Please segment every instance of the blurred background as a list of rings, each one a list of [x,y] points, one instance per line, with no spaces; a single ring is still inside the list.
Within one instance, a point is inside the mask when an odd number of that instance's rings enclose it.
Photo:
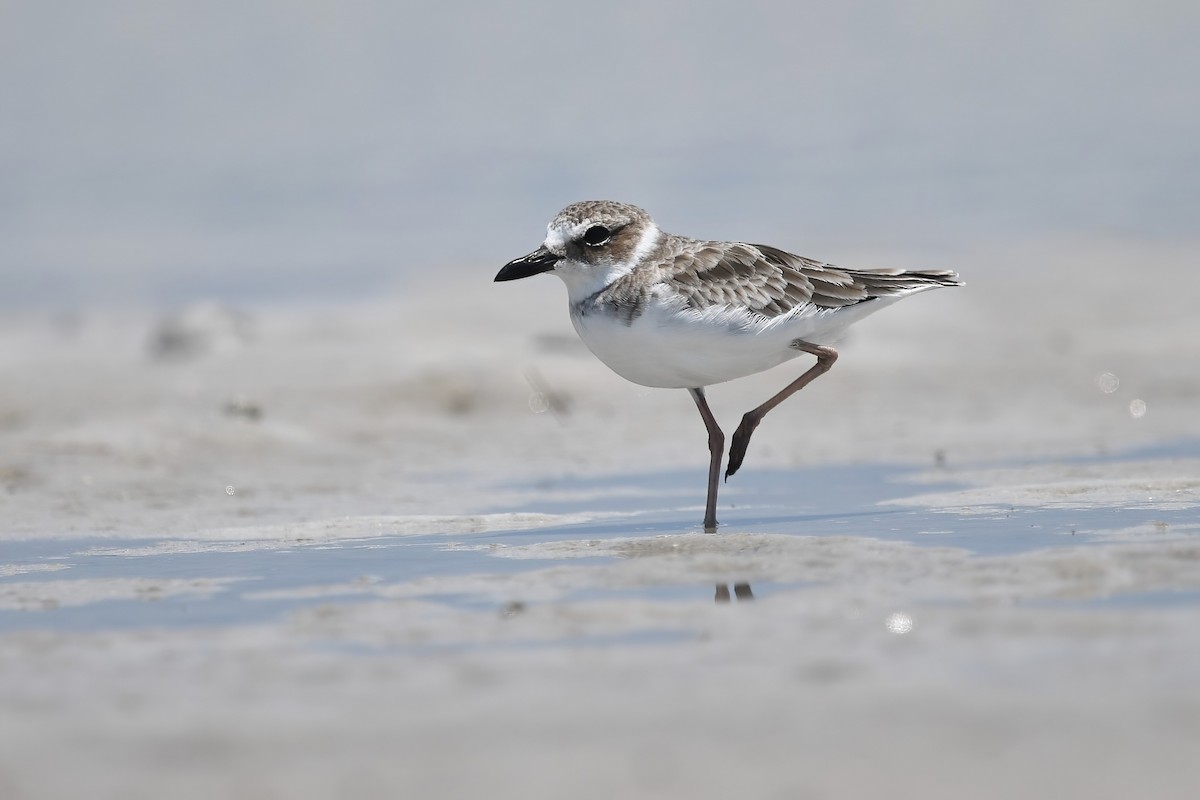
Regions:
[[[1170,243],[1195,239],[1200,211],[1200,5],[1188,0],[1057,2],[629,2],[401,2],[61,1],[0,3],[0,309],[183,304],[202,298],[239,302],[350,298],[396,289],[433,270],[478,271],[485,282],[503,262],[536,246],[548,218],[568,201],[605,197],[642,204],[670,231],[707,237],[764,241],[834,261],[850,250],[967,254],[993,245],[1060,236],[1102,236]]]

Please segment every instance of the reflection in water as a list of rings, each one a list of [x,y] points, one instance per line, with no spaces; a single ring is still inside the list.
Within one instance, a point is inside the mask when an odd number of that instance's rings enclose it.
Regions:
[[[746,582],[734,584],[733,589],[734,595],[740,601],[753,600],[754,598],[750,584]],[[727,584],[717,584],[714,601],[718,603],[726,603],[730,602],[730,592]]]

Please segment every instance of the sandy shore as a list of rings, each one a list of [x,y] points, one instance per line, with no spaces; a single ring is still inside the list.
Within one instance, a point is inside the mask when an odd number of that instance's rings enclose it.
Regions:
[[[26,315],[0,321],[0,793],[3,798],[93,797],[563,796],[998,797],[1191,797],[1200,777],[1194,754],[1200,746],[1200,514],[1200,324],[1190,295],[1198,250],[1114,242],[1055,242],[923,260],[920,267],[961,269],[969,286],[910,299],[856,326],[834,371],[769,417],[723,499],[721,535],[698,534],[706,453],[702,427],[685,393],[639,389],[606,372],[575,340],[557,280],[492,286],[490,267],[437,276],[374,302],[340,306]],[[709,392],[717,417],[728,426],[793,376],[797,363]],[[752,583],[757,601],[713,604],[714,585]],[[200,614],[197,623],[139,622],[141,610]],[[846,262],[915,265],[913,254],[862,254]],[[312,573],[288,572],[290,552]],[[232,617],[203,616],[219,600]]]

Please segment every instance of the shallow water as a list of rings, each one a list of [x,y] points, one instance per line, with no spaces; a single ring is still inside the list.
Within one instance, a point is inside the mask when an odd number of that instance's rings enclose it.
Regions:
[[[712,567],[684,566],[666,577],[616,578],[596,572],[637,554],[611,547],[626,540],[657,545],[659,554],[680,546],[697,547],[729,564],[729,583],[746,579],[743,570],[754,572],[753,592],[758,599],[831,579],[795,568],[784,577],[758,572],[738,560],[740,547],[781,537],[849,540],[962,550],[972,559],[1001,559],[1053,548],[1092,547],[1112,542],[1111,532],[1141,527],[1173,536],[1195,537],[1196,508],[1163,509],[1152,504],[1063,508],[1013,506],[1000,512],[888,506],[887,501],[913,494],[910,469],[895,466],[869,464],[796,470],[752,471],[723,488],[720,532],[711,541],[700,535],[702,474],[690,470],[589,478],[566,478],[506,489],[533,492],[534,501],[490,511],[609,515],[588,522],[475,533],[380,536],[335,541],[231,542],[180,542],[176,540],[46,540],[6,543],[7,576],[0,578],[0,631],[45,629],[78,631],[244,625],[281,621],[299,612],[391,598],[421,601],[460,611],[518,613],[535,603],[573,604],[630,599],[655,603],[713,601]],[[1094,590],[1082,597],[1029,596],[1030,605],[1141,609],[1198,605],[1200,594],[1193,586],[1135,586]],[[1126,454],[1124,460],[1189,456],[1200,451],[1195,441]],[[575,571],[552,588],[539,576],[555,567]],[[921,493],[956,488],[948,471],[944,485],[922,482]],[[640,629],[629,640],[664,641]],[[921,558],[916,550],[894,558]]]

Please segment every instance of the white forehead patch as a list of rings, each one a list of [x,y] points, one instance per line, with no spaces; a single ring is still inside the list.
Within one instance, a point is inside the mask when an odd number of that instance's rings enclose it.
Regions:
[[[596,225],[602,224],[599,220],[589,219],[580,222],[568,228],[560,222],[557,226],[552,222],[547,228],[547,235],[544,241],[544,246],[552,252],[561,253],[565,252],[566,244],[582,237],[587,230]]]
[[[547,229],[547,235],[543,243],[546,248],[552,252],[560,255],[565,252],[567,242],[569,237],[559,228],[550,225]]]

